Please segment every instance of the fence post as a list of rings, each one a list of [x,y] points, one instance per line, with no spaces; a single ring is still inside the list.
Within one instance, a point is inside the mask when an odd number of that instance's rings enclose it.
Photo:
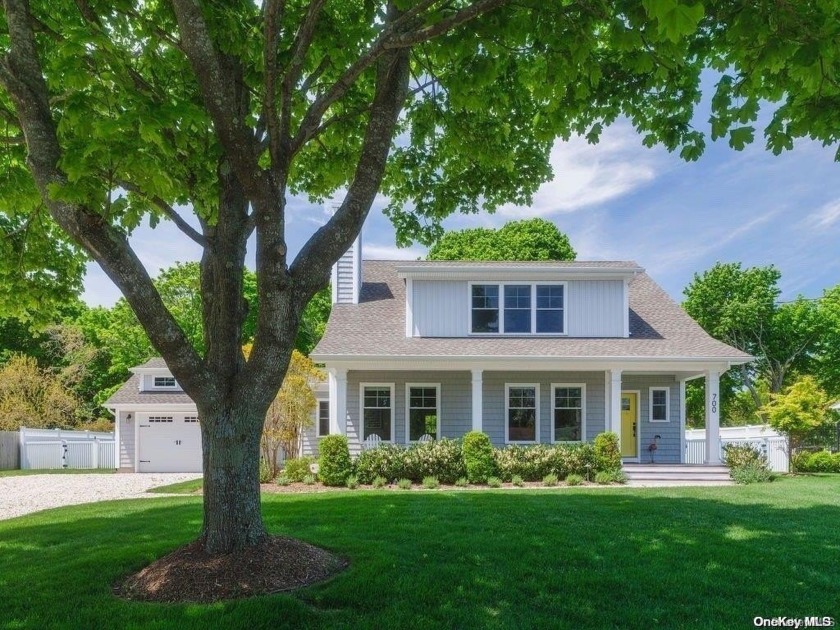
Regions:
[[[99,469],[99,445],[98,438],[95,437],[91,443],[92,453],[92,458],[93,469]]]

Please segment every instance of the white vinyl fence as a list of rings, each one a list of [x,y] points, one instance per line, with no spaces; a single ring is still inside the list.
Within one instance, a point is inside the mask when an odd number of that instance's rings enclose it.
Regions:
[[[723,446],[727,444],[748,444],[763,453],[767,459],[771,469],[777,472],[788,472],[788,456],[786,439],[773,431],[760,430],[764,427],[727,427],[721,429],[720,452],[721,460],[723,460]],[[686,441],[685,464],[701,464],[705,462],[705,453],[706,447],[705,430],[686,430]]]
[[[64,468],[87,469],[116,469],[116,445],[113,433],[100,432],[33,429],[21,427],[20,432],[21,469],[57,469]]]

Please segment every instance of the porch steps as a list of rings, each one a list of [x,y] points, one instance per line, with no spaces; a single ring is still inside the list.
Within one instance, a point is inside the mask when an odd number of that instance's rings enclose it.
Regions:
[[[710,466],[704,465],[633,464],[623,464],[623,469],[628,479],[628,485],[638,487],[695,486],[713,486],[732,485],[728,467],[721,465]]]

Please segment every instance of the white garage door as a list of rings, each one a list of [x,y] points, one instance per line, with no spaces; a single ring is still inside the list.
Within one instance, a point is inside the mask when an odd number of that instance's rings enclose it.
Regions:
[[[173,413],[158,413],[148,414],[138,413],[139,431],[139,472],[202,472],[201,434],[197,416],[193,414]]]

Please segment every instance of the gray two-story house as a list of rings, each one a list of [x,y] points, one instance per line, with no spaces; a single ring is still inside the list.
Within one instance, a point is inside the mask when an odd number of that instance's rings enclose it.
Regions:
[[[474,429],[487,433],[495,445],[589,441],[605,429],[619,434],[624,461],[643,461],[652,442],[657,444],[656,461],[680,464],[684,459],[685,385],[690,379],[706,379],[707,462],[719,463],[719,376],[732,366],[752,360],[750,356],[709,336],[634,262],[513,262],[363,261],[359,240],[336,265],[333,274],[333,308],[324,337],[310,356],[324,365],[329,377],[329,404],[322,407],[323,418],[304,438],[303,453],[316,453],[318,439],[329,433],[347,434],[352,452],[383,442],[402,444],[443,437],[457,438]]]

